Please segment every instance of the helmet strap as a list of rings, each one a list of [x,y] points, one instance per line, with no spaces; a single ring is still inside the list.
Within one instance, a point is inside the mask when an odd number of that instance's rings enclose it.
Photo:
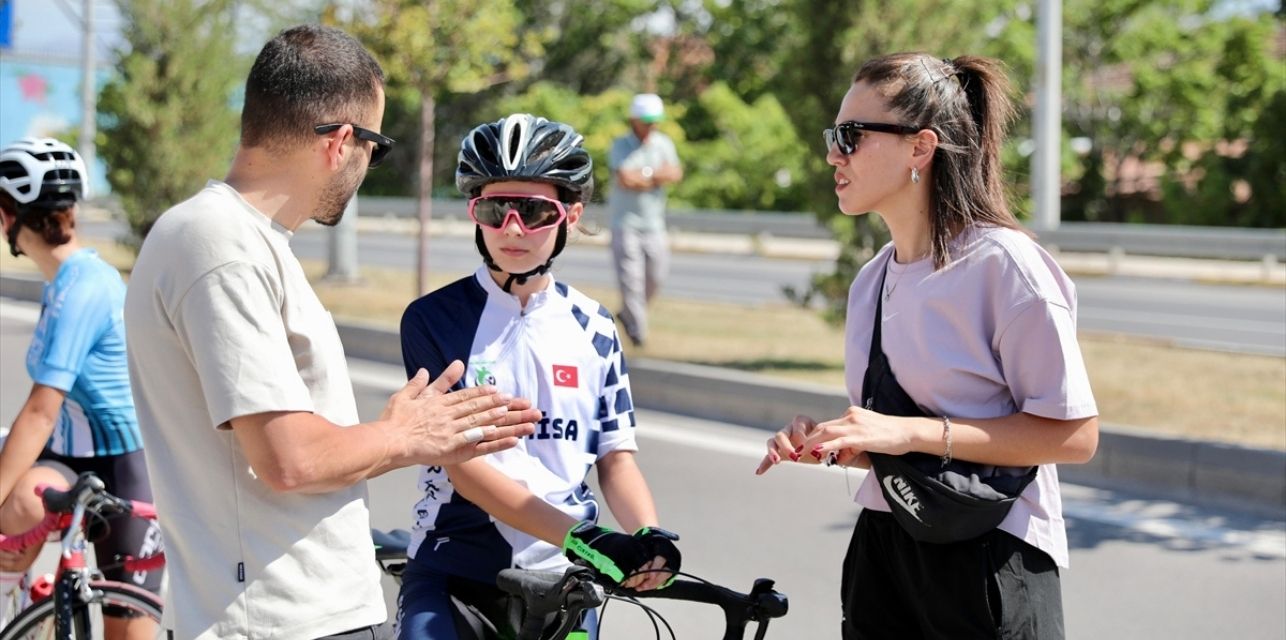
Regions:
[[[516,274],[504,271],[494,261],[486,247],[480,226],[475,225],[475,243],[484,260],[485,265],[491,270],[509,275],[501,289],[507,293],[512,293],[511,289],[515,282],[520,286],[525,284],[530,278],[542,275],[548,272],[552,265],[554,258],[558,256],[564,248],[567,240],[567,224],[564,220],[559,227],[554,249],[545,263],[527,272]]]

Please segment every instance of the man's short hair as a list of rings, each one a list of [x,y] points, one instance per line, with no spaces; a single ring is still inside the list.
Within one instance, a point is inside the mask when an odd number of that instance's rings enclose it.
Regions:
[[[246,81],[244,106],[241,117],[241,144],[246,147],[267,146],[273,149],[287,149],[303,143],[315,136],[313,128],[320,124],[361,122],[375,105],[385,77],[381,67],[359,41],[339,29],[320,25],[300,25],[283,31],[267,43],[259,54]]]

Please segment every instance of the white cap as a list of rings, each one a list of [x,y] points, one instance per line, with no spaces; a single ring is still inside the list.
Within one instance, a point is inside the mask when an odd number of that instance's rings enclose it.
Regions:
[[[630,117],[634,118],[647,122],[657,122],[663,119],[663,105],[662,101],[658,95],[650,93],[636,95],[633,99],[630,109]]]

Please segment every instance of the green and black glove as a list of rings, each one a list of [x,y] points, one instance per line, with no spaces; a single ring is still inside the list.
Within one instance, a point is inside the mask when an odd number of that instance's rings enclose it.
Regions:
[[[638,538],[603,527],[587,520],[578,523],[567,532],[563,544],[564,554],[573,561],[582,561],[618,584],[653,558],[644,543]]]
[[[659,556],[665,560],[665,569],[675,573],[661,588],[669,586],[677,575],[681,565],[681,554],[674,542],[679,540],[679,535],[658,527],[643,527],[634,533],[634,538],[642,543],[650,561],[652,557]]]

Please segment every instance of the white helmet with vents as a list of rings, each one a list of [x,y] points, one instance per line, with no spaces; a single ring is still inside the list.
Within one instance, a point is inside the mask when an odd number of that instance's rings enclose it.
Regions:
[[[43,204],[63,206],[72,202],[84,200],[88,194],[88,175],[85,164],[78,153],[65,143],[51,138],[29,138],[20,139],[6,146],[0,153],[0,188],[20,205]]]

